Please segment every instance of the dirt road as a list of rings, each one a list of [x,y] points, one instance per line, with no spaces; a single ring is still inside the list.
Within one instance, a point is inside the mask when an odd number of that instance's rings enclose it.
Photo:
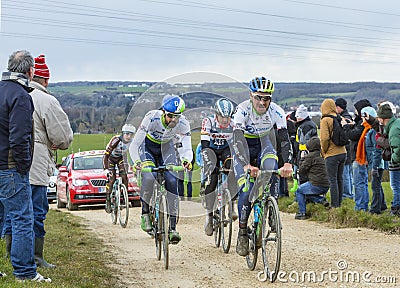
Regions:
[[[121,273],[121,282],[127,287],[286,287],[290,286],[297,287],[400,287],[400,282],[400,237],[396,235],[388,235],[364,228],[356,229],[335,229],[315,222],[294,220],[294,216],[282,213],[283,231],[283,246],[281,268],[282,272],[275,283],[260,282],[257,276],[262,264],[261,256],[255,271],[248,271],[244,258],[235,253],[237,222],[234,223],[234,231],[233,246],[228,254],[223,253],[222,249],[214,246],[213,237],[206,237],[203,231],[204,216],[201,204],[194,202],[182,201],[181,206],[181,217],[177,228],[183,239],[178,245],[170,246],[170,269],[164,270],[162,261],[157,261],[155,254],[154,240],[140,230],[140,208],[130,208],[130,217],[128,226],[125,230],[118,225],[112,225],[110,216],[101,209],[81,209],[72,213],[85,219],[86,225],[108,244],[111,252],[115,253],[116,267]]]

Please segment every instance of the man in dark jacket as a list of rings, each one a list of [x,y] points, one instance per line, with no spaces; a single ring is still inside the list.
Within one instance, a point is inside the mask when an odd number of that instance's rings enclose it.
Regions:
[[[323,195],[326,194],[330,187],[329,182],[328,175],[326,171],[324,158],[321,155],[321,147],[319,137],[313,137],[307,142],[306,147],[308,151],[308,154],[304,156],[303,161],[300,162],[300,168],[299,166],[300,173],[307,175],[309,180],[299,186],[296,192],[296,199],[298,203],[299,209],[298,213],[295,215],[295,219],[302,220],[306,219],[306,200],[310,200],[310,201],[323,204],[327,206],[328,203]]]
[[[33,141],[32,136],[33,122],[32,118],[34,109],[32,98],[29,94],[32,90],[28,85],[34,74],[34,59],[28,51],[16,51],[9,57],[8,66],[8,72],[4,72],[0,84],[0,195],[0,201],[4,209],[4,214],[10,217],[12,225],[12,240],[10,252],[10,257],[14,270],[15,277],[19,280],[31,280],[37,282],[51,282],[51,279],[44,277],[37,272],[34,257],[34,239],[33,224],[34,218],[32,202],[32,193],[29,181],[29,171],[31,166]]]
[[[346,161],[344,166],[343,177],[343,192],[342,199],[347,198],[353,199],[354,198],[353,189],[353,173],[351,155],[350,147],[350,143],[346,145],[345,145],[347,153],[347,156]],[[337,98],[335,101],[337,114],[341,116],[341,118],[350,123],[353,120],[350,114],[347,110],[347,102],[345,99],[341,98]]]

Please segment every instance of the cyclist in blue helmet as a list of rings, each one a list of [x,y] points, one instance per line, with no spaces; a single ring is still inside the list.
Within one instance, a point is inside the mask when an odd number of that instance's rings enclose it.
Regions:
[[[243,189],[245,181],[245,174],[249,169],[251,177],[257,177],[259,169],[267,170],[280,168],[282,177],[290,177],[292,173],[292,149],[289,136],[287,130],[285,113],[281,107],[272,101],[272,95],[275,89],[274,84],[271,80],[265,77],[256,77],[249,82],[250,97],[251,98],[239,104],[233,117],[234,127],[234,168],[237,181],[239,187],[238,196],[239,226],[238,240],[237,244],[236,251],[240,256],[247,256],[249,241],[247,234],[247,223],[250,211],[250,206],[249,197],[253,183],[251,183],[248,191],[244,193]],[[274,175],[271,178],[271,194],[277,198],[279,194],[279,184],[278,177]],[[279,158],[281,165],[277,164]]]
[[[162,106],[160,110],[151,110],[145,115],[129,148],[130,157],[134,165],[134,169],[139,170],[143,167],[147,167],[151,166],[155,167],[168,164],[178,165],[178,156],[183,167],[187,169],[191,169],[191,163],[193,156],[191,141],[191,134],[189,122],[182,114],[185,108],[185,104],[182,98],[176,95],[166,95],[162,101]],[[169,171],[165,173],[165,186],[168,192],[167,196],[168,202],[168,209],[170,216],[169,239],[172,244],[176,244],[182,239],[176,229],[176,218],[179,207],[179,202],[177,182],[177,173]],[[152,230],[149,213],[149,204],[151,199],[153,187],[155,179],[151,173],[142,173],[141,194],[142,209],[141,226],[142,230],[148,232]],[[179,155],[176,155],[174,145],[178,138],[181,144],[178,149]]]

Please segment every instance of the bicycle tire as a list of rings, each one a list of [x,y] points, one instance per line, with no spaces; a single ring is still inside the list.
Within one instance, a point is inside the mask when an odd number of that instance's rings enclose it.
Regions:
[[[218,198],[216,201],[216,209],[214,209],[213,218],[213,227],[214,241],[215,245],[217,248],[220,247],[221,241],[221,229],[220,214],[220,210],[221,208],[218,209]]]
[[[224,189],[222,200],[223,205],[222,206],[220,210],[220,223],[222,238],[222,246],[224,253],[228,253],[230,249],[232,236],[232,217],[233,205],[232,201],[229,200],[230,196],[230,193],[228,189]]]
[[[159,204],[157,203],[155,207],[153,206],[151,206],[152,211],[151,215],[152,215],[153,222],[152,220],[153,231],[156,247],[156,254],[157,260],[161,260],[162,250],[162,236],[160,232],[160,223],[159,225],[161,219],[159,217],[158,210]]]
[[[116,225],[118,217],[118,204],[116,194],[118,193],[117,191],[113,189],[110,196],[111,206],[111,216],[112,224]]]
[[[119,222],[122,228],[126,228],[128,223],[129,215],[129,205],[128,192],[126,186],[123,184],[121,184],[120,187],[120,193],[118,209]]]
[[[281,256],[281,247],[282,243],[280,215],[279,214],[279,208],[275,199],[276,198],[269,196],[264,211],[262,219],[262,253],[264,268],[264,273],[272,283],[276,280],[280,268]]]
[[[163,251],[164,265],[165,269],[168,269],[169,265],[169,239],[168,235],[169,221],[168,209],[166,196],[165,195],[161,195],[160,200],[159,212],[161,233],[162,237],[162,243]]]
[[[251,209],[248,221],[249,224],[250,222],[250,226],[247,227],[249,240],[249,252],[247,256],[246,257],[247,267],[248,265],[249,270],[253,271],[257,265],[258,253],[259,246],[257,242],[258,239],[256,231],[259,224],[259,223],[255,221],[255,213],[259,213],[257,212],[256,212],[254,207],[254,203],[253,202]]]

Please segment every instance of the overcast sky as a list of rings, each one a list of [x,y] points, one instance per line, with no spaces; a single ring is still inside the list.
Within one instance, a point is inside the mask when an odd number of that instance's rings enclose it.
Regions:
[[[70,81],[94,81],[98,80],[159,81],[184,73],[202,71],[222,74],[242,82],[247,82],[256,75],[265,75],[276,82],[344,82],[367,81],[400,82],[400,6],[396,0],[335,0],[250,0],[242,1],[212,0],[141,0],[87,1],[1,0],[0,71],[6,70],[8,57],[13,50],[28,49],[34,56],[45,54],[51,73],[51,82]]]

